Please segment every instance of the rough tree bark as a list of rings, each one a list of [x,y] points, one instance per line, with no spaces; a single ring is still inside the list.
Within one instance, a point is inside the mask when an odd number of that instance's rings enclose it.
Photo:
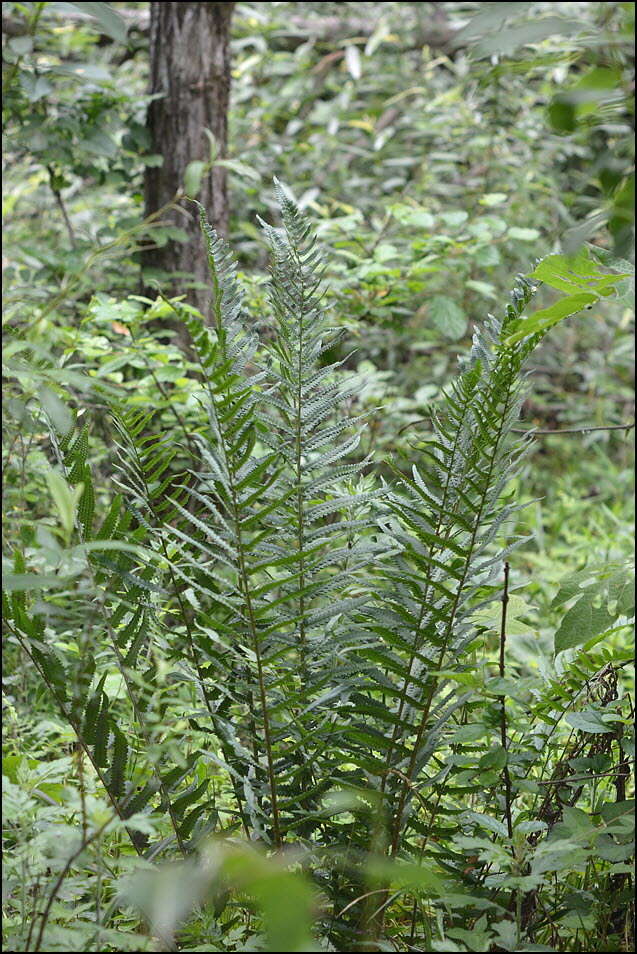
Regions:
[[[151,2],[150,7],[150,45],[151,93],[163,94],[150,103],[147,122],[153,151],[163,156],[163,166],[147,168],[145,178],[146,215],[157,211],[171,201],[182,186],[186,167],[193,160],[209,161],[211,144],[205,132],[206,127],[215,136],[219,157],[225,156],[227,143],[227,118],[230,84],[230,61],[229,38],[233,2]],[[189,239],[183,243],[171,241],[166,246],[145,252],[144,266],[171,272],[172,291],[186,292],[191,303],[202,309],[206,305],[207,292],[189,287],[188,276],[194,276],[197,282],[207,282],[206,258],[195,213],[185,202],[182,209],[169,211],[162,219],[186,230]],[[198,197],[207,210],[210,222],[223,234],[228,230],[228,201],[225,169],[215,166],[203,179]]]

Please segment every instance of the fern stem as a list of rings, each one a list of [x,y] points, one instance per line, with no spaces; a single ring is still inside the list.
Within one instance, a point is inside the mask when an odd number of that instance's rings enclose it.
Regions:
[[[391,743],[386,758],[387,762],[390,766],[397,741],[408,692],[412,684],[413,668],[417,655],[422,645],[421,632],[431,586],[433,569],[433,564],[430,560],[427,568],[427,572],[414,639],[406,674],[401,687],[397,719],[392,735]],[[436,521],[434,535],[438,536],[441,530],[444,513],[446,508],[453,475],[456,456],[463,428],[470,405],[473,392],[467,391],[459,420],[456,429],[451,454],[451,458],[447,467],[443,494]],[[443,545],[439,547],[431,548],[430,555],[441,552],[452,533],[453,528],[451,524]],[[390,772],[388,770],[383,777],[380,790],[384,792]]]
[[[182,619],[186,630],[188,644],[193,663],[197,672],[203,698],[213,726],[216,722],[216,714],[208,693],[205,678],[195,645],[193,632],[189,614],[181,596],[181,590],[175,575],[163,535],[160,532],[159,537],[160,546],[167,565],[169,574]],[[134,441],[131,441],[131,447],[135,456],[139,474],[142,481],[147,501],[156,522],[159,523],[159,518],[153,502],[153,496],[148,485],[145,472]],[[243,806],[243,802],[233,776],[230,772],[231,782],[237,803],[239,813],[245,833],[249,838],[249,829]]]
[[[296,247],[292,243],[291,248],[299,273],[301,288],[301,300],[299,306],[298,329],[298,358],[296,371],[295,416],[295,462],[297,521],[296,532],[297,551],[299,555],[299,586],[300,590],[299,601],[299,643],[301,680],[305,682],[306,674],[305,645],[306,638],[305,621],[305,540],[301,461],[302,457],[302,378],[304,335],[305,284],[302,265]]]
[[[222,439],[219,443],[228,475],[237,550],[240,587],[246,608],[257,668],[258,687],[262,716],[267,769],[271,800],[274,840],[278,848],[282,843],[278,806],[276,781],[267,698],[260,643],[251,595],[250,586],[246,565],[243,537],[240,520],[237,490],[237,479],[234,463],[227,451],[226,442]],[[221,302],[222,294],[215,268],[211,266],[214,294],[213,300],[219,345],[225,363],[229,360],[225,345],[226,339],[223,327]],[[202,365],[211,407],[219,434],[223,433],[215,399],[209,380]],[[230,386],[226,377],[226,400],[231,401]]]
[[[275,844],[280,848],[282,843],[280,828],[277,796],[276,779],[274,769],[270,726],[262,661],[259,640],[247,576],[240,530],[238,524],[238,516],[236,502],[236,497],[233,496],[237,534],[238,550],[242,577],[240,583],[247,609],[257,666],[257,673],[263,721],[264,739],[266,748],[267,766],[272,803],[273,827]]]
[[[471,564],[491,481],[500,444],[504,431],[504,426],[511,400],[513,384],[512,376],[509,372],[507,383],[507,389],[500,416],[498,428],[491,452],[489,466],[484,485],[484,492],[481,497],[464,563],[463,571],[456,592],[443,637],[434,672],[440,671],[455,622],[458,609]],[[406,775],[409,780],[413,780],[413,774],[423,736],[425,731],[438,683],[436,675],[431,677],[432,683],[424,705]],[[394,828],[391,846],[391,855],[395,856],[399,846],[401,821],[408,790],[407,786],[403,785],[394,821]],[[508,350],[505,354],[510,373],[511,356]]]
[[[301,678],[303,681],[306,673],[305,644],[306,640],[305,619],[305,562],[304,551],[305,547],[304,514],[302,484],[301,461],[302,457],[301,438],[302,378],[301,374],[303,322],[301,317],[299,323],[299,348],[297,390],[296,399],[296,448],[295,459],[297,494],[296,492],[297,524],[296,530],[297,550],[299,557],[299,586],[300,590],[299,601],[299,645]]]
[[[509,562],[504,563],[504,584],[502,600],[501,627],[500,631],[499,674],[502,680],[505,676],[505,652],[507,621],[507,611],[509,600]],[[511,839],[513,835],[512,812],[512,785],[508,765],[506,761],[503,770],[503,777],[505,785],[505,812],[508,836]],[[500,697],[500,719],[501,745],[508,757],[506,706],[506,697],[503,693]]]

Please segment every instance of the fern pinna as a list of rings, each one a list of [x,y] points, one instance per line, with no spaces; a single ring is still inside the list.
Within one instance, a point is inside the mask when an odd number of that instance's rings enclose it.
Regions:
[[[390,487],[369,475],[371,461],[355,459],[362,422],[341,412],[356,386],[343,379],[342,365],[322,363],[339,334],[322,302],[323,258],[309,225],[278,183],[282,228],[262,224],[272,253],[271,329],[261,342],[244,310],[235,261],[200,209],[211,279],[210,310],[204,316],[177,299],[168,303],[190,334],[197,365],[196,428],[188,433],[150,412],[113,405],[118,494],[98,528],[86,429],[53,438],[59,465],[70,487],[81,488],[75,526],[76,553],[84,560],[73,594],[53,589],[37,603],[18,591],[5,598],[6,622],[31,656],[124,820],[140,811],[160,813],[166,828],[157,846],[131,833],[138,852],[174,847],[187,854],[205,833],[223,827],[276,847],[298,839],[314,848],[342,841],[344,825],[353,851],[374,844],[393,855],[423,850],[435,830],[435,812],[423,814],[423,802],[450,770],[436,756],[471,702],[461,680],[477,630],[471,619],[479,602],[489,597],[506,552],[496,541],[518,505],[504,498],[528,445],[512,436],[523,384],[523,364],[542,334],[520,335],[520,320],[536,288],[521,278],[501,320],[491,317],[476,335],[467,363],[441,400],[413,467]],[[360,811],[345,822],[323,797],[333,789],[366,799],[377,821]],[[55,647],[73,631],[80,651],[72,658]],[[186,716],[189,731],[172,740],[165,726]],[[344,908],[355,895],[352,881],[337,876]],[[107,692],[112,671],[120,676],[124,693]],[[16,555],[17,572],[24,573],[24,557]],[[224,779],[213,796],[211,780]]]

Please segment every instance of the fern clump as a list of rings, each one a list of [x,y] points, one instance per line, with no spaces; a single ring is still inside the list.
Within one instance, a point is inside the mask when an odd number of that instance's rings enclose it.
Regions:
[[[72,594],[45,587],[43,598],[27,599],[21,584],[5,597],[5,618],[52,693],[140,854],[154,858],[159,850],[191,854],[209,832],[238,833],[274,848],[297,842],[321,856],[323,887],[329,882],[335,912],[347,912],[364,892],[365,884],[340,870],[327,849],[347,845],[350,860],[373,848],[377,855],[423,858],[436,825],[434,808],[453,763],[437,758],[473,702],[466,676],[477,634],[476,608],[497,594],[502,567],[516,539],[499,542],[520,505],[507,492],[530,446],[513,432],[524,390],[524,364],[544,334],[543,326],[524,317],[538,284],[520,277],[501,318],[491,317],[476,331],[470,355],[440,400],[429,435],[417,447],[414,462],[389,485],[374,477],[372,459],[357,457],[363,420],[343,412],[358,384],[343,377],[342,362],[323,363],[339,336],[323,303],[324,257],[308,222],[277,183],[282,226],[262,225],[272,253],[270,296],[272,327],[261,342],[245,309],[233,255],[199,209],[211,280],[209,311],[203,315],[178,300],[167,302],[189,333],[196,362],[198,424],[194,431],[113,402],[117,496],[100,522],[84,427],[53,435],[54,452],[69,498],[77,504],[69,529],[83,570]],[[140,812],[159,818],[163,835],[155,845],[132,824]],[[354,923],[335,914],[329,932],[351,939]],[[76,630],[78,654],[63,658],[58,645]],[[120,675],[124,693],[109,696],[107,675]],[[452,856],[436,860],[461,881],[456,861]],[[24,556],[15,555],[16,580],[28,575]],[[189,728],[175,738],[168,727],[178,721]]]

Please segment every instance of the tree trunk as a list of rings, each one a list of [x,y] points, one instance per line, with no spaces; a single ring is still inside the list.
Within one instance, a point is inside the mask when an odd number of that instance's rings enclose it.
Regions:
[[[147,167],[145,178],[146,215],[156,212],[172,200],[183,187],[185,169],[192,160],[210,161],[210,141],[204,130],[209,129],[216,141],[218,158],[226,156],[227,138],[227,118],[230,84],[229,31],[234,2],[151,2],[150,7],[150,41],[151,93],[162,95],[150,103],[147,121],[153,152],[164,156],[160,167]],[[190,302],[204,311],[209,294],[192,283],[208,283],[206,254],[202,243],[195,207],[185,201],[180,209],[170,210],[162,219],[186,231],[189,238],[185,242],[169,241],[167,245],[145,252],[143,263],[145,268],[170,272],[169,289],[172,293],[186,293]],[[225,169],[216,166],[204,176],[197,199],[205,206],[210,223],[223,234],[228,231],[228,201]]]

